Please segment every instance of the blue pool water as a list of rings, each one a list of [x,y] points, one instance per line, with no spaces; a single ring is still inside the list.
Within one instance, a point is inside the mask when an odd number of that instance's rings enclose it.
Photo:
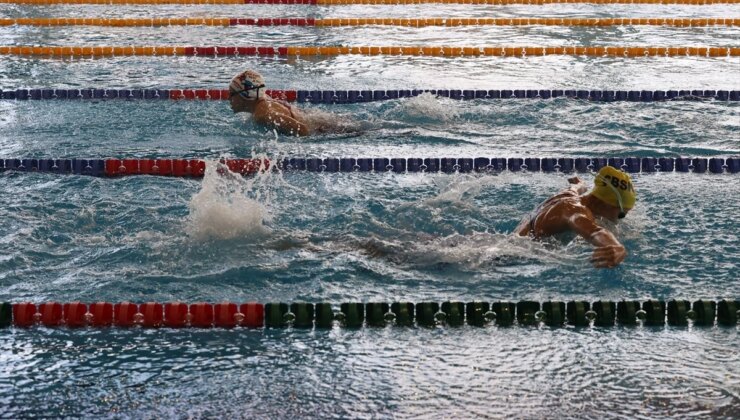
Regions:
[[[480,300],[719,299],[740,297],[740,185],[736,176],[666,173],[634,176],[639,204],[621,224],[611,227],[629,250],[628,260],[616,270],[596,270],[588,264],[591,247],[578,239],[564,238],[536,243],[509,234],[524,215],[567,183],[564,174],[437,175],[276,173],[246,179],[224,178],[209,170],[203,180],[139,177],[109,179],[29,173],[0,172],[0,301],[286,301],[411,301]],[[740,416],[740,354],[737,328],[386,328],[377,329],[283,330],[0,329],[0,417],[342,417],[501,417],[736,418]],[[413,99],[348,105],[304,105],[313,114],[337,113],[341,122],[362,131],[300,139],[273,136],[232,113],[225,102],[0,101],[0,157],[186,157],[212,159],[249,156],[386,157],[739,156],[740,105],[731,102],[593,103],[565,99],[458,102],[426,96]],[[271,87],[282,89],[340,89],[431,88],[740,89],[740,59],[679,58],[621,59],[570,57],[445,59],[441,58],[345,56],[319,59],[149,57],[61,60],[4,57],[0,62],[0,87],[224,88],[233,75],[248,66],[260,70]],[[0,45],[690,45],[737,46],[737,28],[589,28],[497,27],[437,28],[189,28],[2,27]],[[333,7],[243,6],[39,7],[0,5],[0,17],[45,16],[193,16],[311,17],[397,16],[737,17],[740,9],[736,4],[700,7],[557,5],[542,7],[491,7],[454,5]]]

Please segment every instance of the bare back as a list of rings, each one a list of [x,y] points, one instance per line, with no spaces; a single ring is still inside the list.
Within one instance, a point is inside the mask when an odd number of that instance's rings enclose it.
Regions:
[[[580,215],[593,220],[593,215],[589,209],[581,204],[580,200],[580,196],[575,190],[569,189],[561,192],[549,198],[538,206],[529,217],[523,219],[514,231],[521,236],[531,236],[538,238],[557,234],[572,230],[571,218],[575,215]]]
[[[282,101],[270,100],[260,100],[255,107],[254,118],[255,122],[277,130],[278,132],[289,135],[306,136],[310,134],[310,130],[303,117],[300,113],[290,105]]]

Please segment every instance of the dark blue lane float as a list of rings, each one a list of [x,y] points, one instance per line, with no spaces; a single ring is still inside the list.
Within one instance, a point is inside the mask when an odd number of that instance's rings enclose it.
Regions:
[[[185,304],[181,302],[157,303],[105,302],[85,303],[33,302],[0,303],[0,328],[12,327],[27,328],[35,326],[54,327],[108,327],[231,328],[236,327],[259,328],[332,328],[335,324],[345,328],[380,327],[390,325],[412,327],[458,326],[467,325],[478,327],[493,325],[504,327],[515,325],[523,326],[576,327],[612,327],[616,325],[659,327],[667,325],[681,327],[691,324],[703,327],[721,326],[732,327],[737,326],[740,313],[740,301],[726,299],[721,301],[701,300],[691,302],[687,300],[609,301],[549,301],[545,302],[529,301],[512,302],[502,301],[474,301],[418,302],[346,302],[336,305],[325,302],[316,303],[296,302],[290,304],[282,302],[261,303],[251,302],[239,304],[230,302]]]
[[[347,104],[390,100],[413,97],[426,93],[455,100],[510,99],[546,99],[567,98],[599,102],[655,102],[675,100],[697,100],[740,101],[740,90],[634,90],[630,91],[616,90],[553,90],[549,89],[531,90],[514,89],[510,90],[400,89],[382,90],[267,90],[269,96],[291,102],[326,104]],[[109,99],[130,100],[229,100],[228,90],[218,89],[118,89],[92,88],[76,89],[28,88],[0,90],[0,99],[11,100],[105,100]]]

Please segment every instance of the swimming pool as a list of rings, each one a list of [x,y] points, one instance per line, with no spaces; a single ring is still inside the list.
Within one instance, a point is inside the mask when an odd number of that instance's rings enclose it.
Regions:
[[[534,242],[508,235],[524,214],[566,184],[567,175],[538,173],[459,174],[273,173],[233,181],[208,172],[203,180],[150,177],[97,178],[7,171],[0,174],[0,301],[77,301],[294,302],[500,300],[738,299],[740,188],[736,175],[664,173],[634,175],[639,206],[615,229],[630,253],[626,263],[614,270],[595,270],[587,263],[591,248],[578,239]],[[0,415],[6,417],[320,417],[588,417],[737,417],[740,413],[740,359],[737,327],[463,328],[263,329],[0,329]],[[234,115],[222,101],[0,101],[0,158],[53,157],[219,158],[252,156],[379,157],[737,156],[740,152],[740,105],[736,102],[697,100],[601,103],[569,99],[456,101],[425,95],[418,98],[355,104],[302,106],[312,112],[331,112],[364,131],[304,139],[276,138]],[[272,89],[740,89],[739,58],[594,58],[559,56],[516,58],[369,57],[348,55],[328,58],[123,57],[75,60],[7,57],[0,61],[0,88],[224,88],[233,75],[247,67],[260,69]],[[606,27],[314,28],[277,27],[49,28],[12,26],[0,28],[1,45],[587,45],[736,46],[737,28]],[[466,5],[353,6],[2,6],[0,16],[144,16],[356,17],[379,16],[737,17],[738,5],[689,6],[625,5],[476,6]]]

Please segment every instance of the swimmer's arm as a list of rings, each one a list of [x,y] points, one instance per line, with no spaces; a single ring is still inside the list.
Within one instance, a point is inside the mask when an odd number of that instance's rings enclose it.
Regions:
[[[624,247],[611,232],[595,223],[592,218],[580,213],[573,216],[569,219],[569,224],[574,231],[595,247],[591,259],[591,261],[596,268],[609,268],[614,267],[621,263],[626,257],[627,253]]]
[[[280,133],[293,136],[308,136],[310,133],[309,129],[307,125],[291,117],[275,112],[271,112],[267,113],[255,113],[254,117],[255,121],[259,123],[275,129]]]

